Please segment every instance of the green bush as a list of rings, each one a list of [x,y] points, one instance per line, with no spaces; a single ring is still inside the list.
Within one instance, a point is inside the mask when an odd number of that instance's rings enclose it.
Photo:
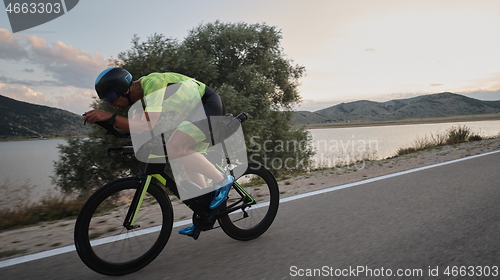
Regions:
[[[457,127],[452,127],[452,128],[448,130],[446,144],[450,145],[462,143],[468,141],[470,134],[471,136],[471,131],[469,127],[465,126],[459,126]]]
[[[75,217],[77,216],[85,201],[81,199],[73,199],[66,196],[47,196],[38,203],[25,203],[13,208],[8,208],[0,209],[0,231],[10,229],[12,229],[35,224],[45,221],[50,221]]]
[[[408,154],[441,146],[448,145],[452,145],[466,142],[471,141],[477,141],[482,140],[481,136],[472,132],[470,128],[466,126],[460,126],[456,127],[452,127],[443,134],[434,136],[432,134],[430,138],[417,139],[412,147],[402,148],[398,149],[397,155],[403,155]]]

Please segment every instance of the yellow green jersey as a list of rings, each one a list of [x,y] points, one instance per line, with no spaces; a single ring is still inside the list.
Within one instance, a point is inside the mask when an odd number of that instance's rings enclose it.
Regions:
[[[180,116],[189,115],[197,106],[201,105],[201,99],[205,93],[206,85],[182,74],[169,72],[165,73],[152,73],[146,76],[140,78],[140,81],[146,103],[145,112],[176,112]],[[204,150],[208,147],[208,143],[199,143],[206,139],[206,135],[198,127],[188,120],[183,120],[176,129],[184,132],[193,137],[196,143],[191,149],[200,151]],[[169,96],[166,90],[167,86],[178,83],[182,84],[174,93]]]
[[[140,81],[144,96],[147,100],[146,112],[158,112],[177,111],[180,113],[184,113],[190,108],[186,108],[187,105],[197,100],[199,101],[205,92],[206,85],[182,74],[169,72],[165,73],[152,73],[146,76],[140,78]],[[175,83],[183,83],[182,90],[178,90],[171,96],[165,96],[165,88],[169,85]],[[147,96],[151,94],[155,92],[154,97],[150,96],[149,99]]]

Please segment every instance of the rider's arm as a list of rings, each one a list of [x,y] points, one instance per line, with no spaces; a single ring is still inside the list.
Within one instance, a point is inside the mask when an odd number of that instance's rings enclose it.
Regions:
[[[116,116],[114,126],[125,131],[126,131],[130,132],[129,127],[129,119],[121,116]]]
[[[132,126],[134,133],[140,133],[146,131],[150,131],[154,127],[157,122],[159,118],[161,113],[145,113],[143,114],[137,114],[131,119],[126,118],[121,116],[116,116],[114,126],[125,131],[131,131],[131,126]],[[93,124],[98,121],[106,121],[113,115],[112,113],[100,110],[93,110],[86,112],[83,117],[88,123]]]
[[[146,113],[139,114],[135,114],[131,120],[124,118],[127,122],[127,131],[132,131],[135,133],[140,133],[145,131],[149,131],[153,130],[154,126],[155,126],[161,114],[160,112],[149,112],[151,113],[146,112]]]

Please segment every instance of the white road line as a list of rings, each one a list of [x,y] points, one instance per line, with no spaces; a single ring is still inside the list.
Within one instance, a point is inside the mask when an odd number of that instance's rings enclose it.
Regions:
[[[297,195],[290,197],[285,198],[280,200],[280,203],[291,201],[320,194],[326,193],[338,190],[352,187],[374,182],[391,178],[424,170],[442,166],[459,162],[480,157],[498,153],[500,152],[500,150],[490,152],[467,157],[450,161],[422,167],[390,174],[352,183],[347,184],[329,188],[315,191],[307,193]]]
[[[436,164],[413,169],[377,177],[343,185],[320,190],[288,197],[280,200],[280,203],[283,203],[316,195],[335,191],[361,185],[391,178],[424,170],[442,166],[476,158],[493,154],[500,152],[500,150],[472,156]],[[68,246],[51,250],[1,261],[0,262],[0,268],[11,266],[31,261],[37,260],[75,251],[75,246],[73,245]],[[191,224],[192,220],[184,220],[173,223],[173,228],[180,227],[186,225]],[[105,244],[111,242],[109,238],[104,238],[94,241],[100,244]],[[150,233],[152,230],[144,230],[144,232],[137,232],[138,235]]]

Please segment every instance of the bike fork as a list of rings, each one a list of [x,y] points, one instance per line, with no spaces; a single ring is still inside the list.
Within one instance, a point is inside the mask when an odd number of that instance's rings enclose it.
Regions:
[[[145,195],[151,183],[152,175],[148,175],[146,178],[141,180],[140,186],[135,193],[129,209],[127,213],[126,217],[123,223],[123,225],[127,230],[131,230],[140,227],[140,225],[136,226],[135,223]]]

